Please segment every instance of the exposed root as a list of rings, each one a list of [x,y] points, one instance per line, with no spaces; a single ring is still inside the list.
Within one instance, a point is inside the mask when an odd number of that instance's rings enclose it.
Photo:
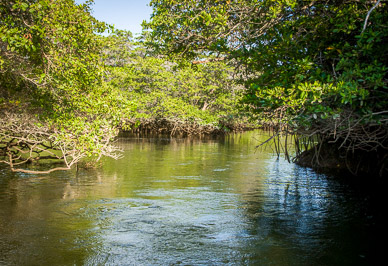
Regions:
[[[180,135],[184,136],[201,135],[221,135],[230,132],[234,132],[247,130],[252,128],[245,126],[242,124],[233,123],[225,121],[220,123],[220,125],[202,125],[195,121],[185,121],[177,119],[157,118],[152,119],[138,119],[126,120],[124,124],[127,125],[121,129],[124,131],[128,131],[134,133],[146,133],[168,134],[171,136],[175,136]]]
[[[286,122],[282,122],[281,115],[269,125],[273,132],[271,137],[266,141],[259,145],[264,145],[273,141],[275,151],[278,155],[283,154],[290,160],[290,150],[294,150],[294,156],[291,160],[300,165],[322,170],[332,170],[346,172],[350,173],[355,176],[368,175],[378,177],[388,176],[388,111],[383,111],[369,114],[361,117],[350,111],[345,111],[335,119],[315,120],[313,126],[306,129],[288,127]],[[290,149],[290,143],[294,144]]]
[[[0,121],[0,162],[8,165],[13,172],[17,172],[33,174],[46,174],[57,171],[69,170],[82,159],[88,156],[87,151],[80,149],[77,136],[70,132],[66,133],[44,125],[39,124],[38,120],[32,114],[2,111]],[[117,148],[111,144],[112,134],[114,133],[107,127],[105,138],[99,141],[102,146],[100,154],[96,154],[97,162],[102,155],[118,158],[120,155]],[[33,163],[42,161],[60,163],[61,166],[51,168],[47,170],[35,170],[29,166]],[[51,167],[53,164],[44,165]]]

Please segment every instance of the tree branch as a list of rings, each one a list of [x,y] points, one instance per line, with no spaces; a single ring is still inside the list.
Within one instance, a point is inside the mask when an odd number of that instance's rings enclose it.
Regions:
[[[362,35],[364,31],[365,31],[369,17],[372,11],[377,7],[381,0],[378,0],[374,6],[369,10],[365,19],[364,25],[362,30],[361,33]]]

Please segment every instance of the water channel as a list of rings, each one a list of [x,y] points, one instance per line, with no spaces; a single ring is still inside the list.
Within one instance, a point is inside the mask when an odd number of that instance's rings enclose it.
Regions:
[[[337,178],[316,173],[309,169],[299,167],[282,159],[278,159],[270,147],[256,150],[255,146],[266,137],[262,132],[255,131],[223,137],[200,139],[157,137],[126,137],[119,140],[118,144],[124,151],[124,157],[118,161],[106,159],[100,169],[58,172],[47,175],[31,175],[11,173],[7,168],[0,168],[0,265],[368,265],[371,261],[375,244],[375,214],[370,211],[367,198]]]

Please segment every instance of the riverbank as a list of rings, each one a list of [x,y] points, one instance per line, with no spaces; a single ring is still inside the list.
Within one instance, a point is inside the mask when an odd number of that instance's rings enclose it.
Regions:
[[[311,168],[318,172],[331,173],[343,176],[349,176],[350,178],[363,180],[363,184],[367,178],[372,185],[386,183],[386,176],[388,176],[388,154],[383,148],[372,151],[356,150],[350,151],[342,148],[336,143],[324,143],[322,144],[318,144],[314,147],[303,152],[295,158],[295,163],[301,166]]]
[[[243,122],[238,122],[226,120],[221,120],[216,124],[201,124],[194,120],[184,120],[172,118],[150,118],[148,119],[138,119],[126,120],[122,123],[121,130],[123,132],[141,134],[160,134],[174,136],[184,136],[207,135],[223,135],[232,132],[241,132],[256,129],[254,125]]]

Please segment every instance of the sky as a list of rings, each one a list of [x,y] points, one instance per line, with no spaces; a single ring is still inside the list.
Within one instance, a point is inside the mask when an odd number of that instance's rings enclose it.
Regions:
[[[141,32],[141,24],[143,20],[149,21],[150,16],[152,12],[152,8],[148,6],[149,0],[94,0],[94,4],[92,6],[92,15],[97,19],[101,21],[107,22],[109,24],[114,24],[116,28],[124,30],[130,30],[134,35]],[[84,3],[86,0],[75,0],[76,4]]]

